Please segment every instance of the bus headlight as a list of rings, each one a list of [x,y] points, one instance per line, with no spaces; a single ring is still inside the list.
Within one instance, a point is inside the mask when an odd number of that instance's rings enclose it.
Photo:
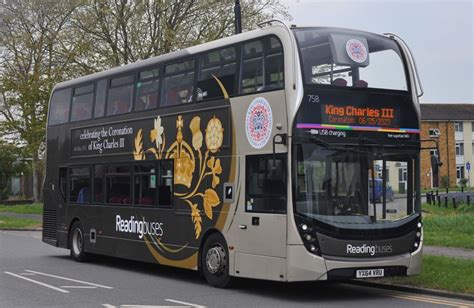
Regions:
[[[423,225],[421,221],[418,221],[416,225],[416,230],[413,247],[411,250],[411,252],[413,252],[417,250],[421,243],[422,227]]]
[[[299,233],[302,239],[304,245],[306,249],[310,252],[314,254],[320,255],[320,250],[319,245],[317,239],[317,234],[311,224],[305,221],[301,221],[301,220],[297,218],[298,233]]]

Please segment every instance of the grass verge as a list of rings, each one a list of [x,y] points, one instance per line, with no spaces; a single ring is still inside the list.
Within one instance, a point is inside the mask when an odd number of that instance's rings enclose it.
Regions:
[[[474,294],[474,261],[472,260],[457,259],[448,257],[423,255],[422,273],[420,275],[408,277],[389,277],[375,280],[375,282],[380,282],[426,288],[442,290],[459,293]]]
[[[447,208],[427,204],[423,204],[424,242],[425,245],[429,245],[455,247],[474,249],[474,241],[472,240],[474,237],[474,205],[461,205],[455,209],[451,207]]]
[[[32,229],[36,228],[41,227],[41,222],[35,220],[23,218],[18,218],[2,216],[0,213],[0,229],[16,228],[23,229]]]
[[[2,212],[6,212],[24,214],[42,214],[43,212],[43,204],[41,203],[35,203],[31,204],[11,205],[6,205],[0,204],[0,213]]]

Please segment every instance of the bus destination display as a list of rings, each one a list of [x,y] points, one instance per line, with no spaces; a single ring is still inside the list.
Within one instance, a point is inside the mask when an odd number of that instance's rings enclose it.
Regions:
[[[399,118],[398,111],[394,108],[389,108],[365,107],[349,105],[342,106],[330,104],[321,104],[321,110],[322,122],[326,124],[361,126],[392,127],[397,127],[399,123],[398,118]]]

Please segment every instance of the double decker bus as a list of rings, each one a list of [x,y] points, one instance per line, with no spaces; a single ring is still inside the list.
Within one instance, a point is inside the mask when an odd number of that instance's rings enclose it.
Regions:
[[[420,273],[423,235],[420,206],[420,118],[416,69],[409,48],[396,35],[381,35],[348,29],[289,27],[273,20],[258,29],[58,84],[53,90],[50,102],[47,132],[47,166],[44,193],[43,241],[54,246],[69,249],[73,260],[82,261],[94,253],[201,271],[210,285],[226,287],[233,276],[281,281],[302,281],[344,279],[416,274]]]

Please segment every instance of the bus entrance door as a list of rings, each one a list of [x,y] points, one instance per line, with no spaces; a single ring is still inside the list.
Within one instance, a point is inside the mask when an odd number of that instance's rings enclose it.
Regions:
[[[275,280],[284,280],[286,276],[286,225],[287,221],[286,210],[286,155],[280,153],[274,160],[272,155],[254,155],[246,157],[246,172],[245,207],[239,207],[234,225],[235,239],[235,276]]]

